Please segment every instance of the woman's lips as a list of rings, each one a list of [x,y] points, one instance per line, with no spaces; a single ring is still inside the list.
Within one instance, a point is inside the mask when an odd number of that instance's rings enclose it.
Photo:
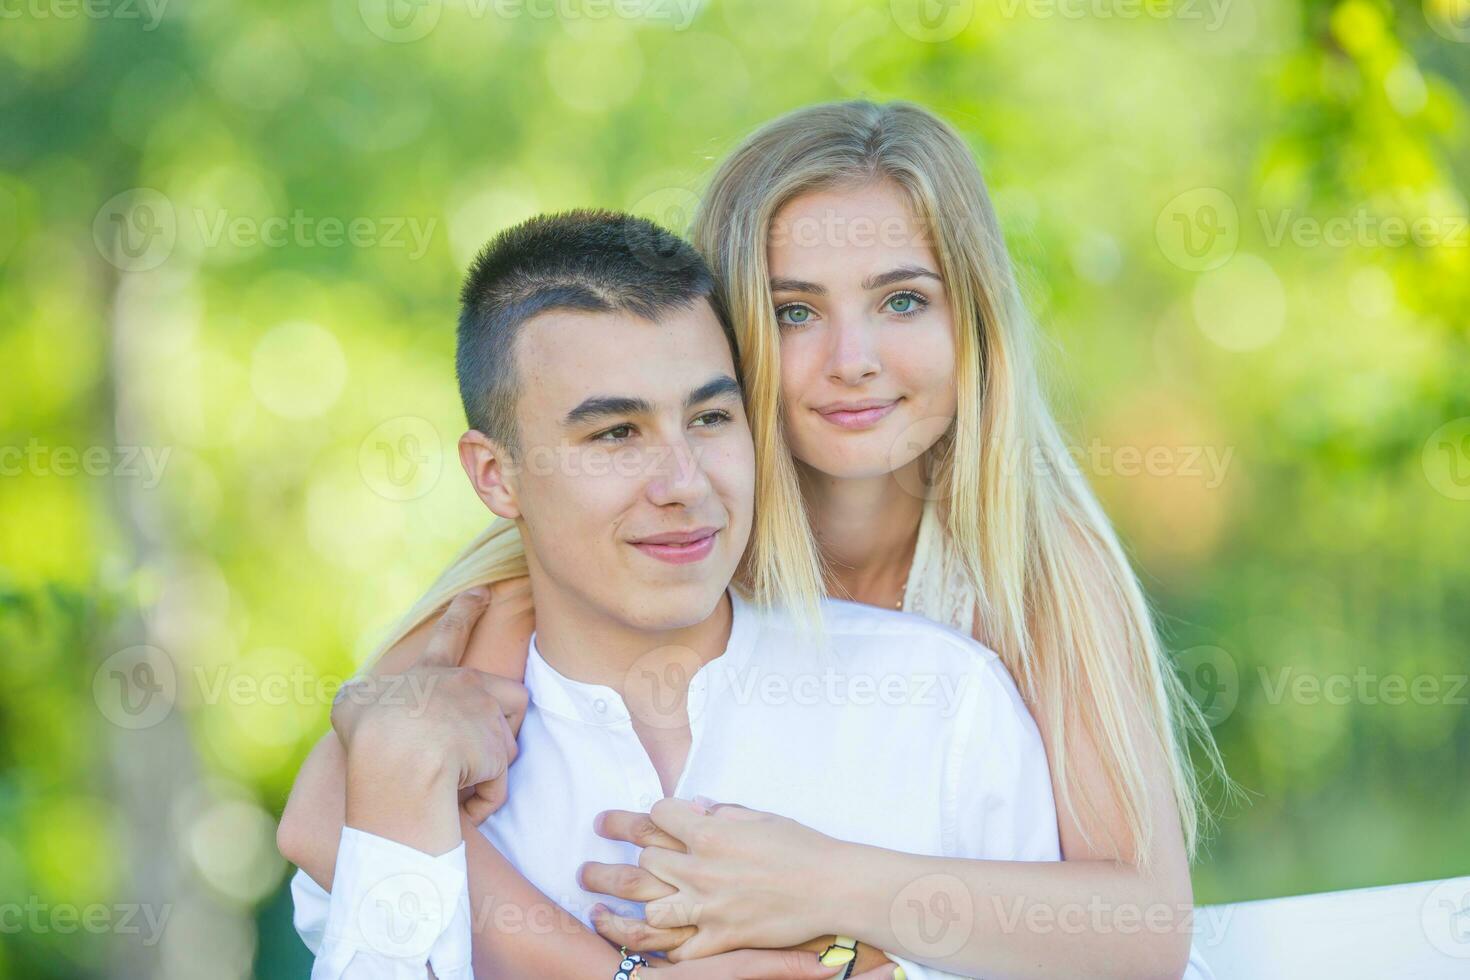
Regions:
[[[890,413],[898,403],[898,398],[888,404],[852,411],[818,411],[819,415],[832,424],[845,429],[856,430],[869,428],[875,425]]]
[[[675,544],[671,543],[659,544],[635,541],[634,546],[644,553],[666,563],[680,565],[700,561],[711,553],[717,532],[712,532],[706,536],[686,543]]]

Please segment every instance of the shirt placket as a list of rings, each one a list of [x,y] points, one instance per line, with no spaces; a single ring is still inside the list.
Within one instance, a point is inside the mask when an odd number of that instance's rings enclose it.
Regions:
[[[598,698],[593,704],[594,715],[600,719],[611,742],[621,772],[623,785],[622,806],[632,810],[647,811],[662,794],[657,772],[636,733],[625,705],[616,695],[609,694],[609,698]]]

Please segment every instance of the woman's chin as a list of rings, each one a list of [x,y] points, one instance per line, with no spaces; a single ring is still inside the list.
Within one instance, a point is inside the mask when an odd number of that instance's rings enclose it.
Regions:
[[[894,473],[895,469],[886,452],[857,453],[850,452],[838,454],[833,453],[815,454],[808,456],[796,456],[799,461],[816,473],[833,480],[861,480],[887,476]]]

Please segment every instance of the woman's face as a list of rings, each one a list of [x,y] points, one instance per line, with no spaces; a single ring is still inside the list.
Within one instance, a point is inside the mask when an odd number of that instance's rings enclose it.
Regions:
[[[768,263],[779,331],[784,421],[791,450],[799,461],[833,478],[875,477],[903,469],[933,445],[956,415],[955,352],[949,303],[930,235],[912,212],[903,190],[889,181],[859,187],[814,191],[791,199],[773,218],[768,245]]]

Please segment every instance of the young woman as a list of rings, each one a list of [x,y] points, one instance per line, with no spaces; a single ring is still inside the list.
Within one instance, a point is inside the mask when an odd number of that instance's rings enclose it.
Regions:
[[[588,889],[648,902],[646,923],[597,914],[599,932],[634,949],[669,951],[673,971],[696,969],[723,951],[757,946],[797,916],[815,936],[838,933],[958,975],[1021,977],[1205,977],[1209,973],[1191,952],[1189,859],[1198,835],[1199,791],[1187,751],[1193,733],[1213,766],[1220,764],[1207,730],[1168,668],[1147,603],[1106,516],[1072,460],[1045,400],[1033,359],[1034,336],[982,178],[962,138],[932,114],[911,104],[850,102],[798,109],[756,131],[718,167],[692,228],[693,242],[711,263],[735,327],[758,462],[757,501],[777,503],[751,542],[749,591],[756,597],[831,595],[921,614],[971,634],[1002,657],[1031,708],[1049,753],[1064,861],[1055,863],[981,861],[911,855],[839,842],[784,818],[733,807],[699,808],[666,827],[634,814],[608,813],[598,831],[643,845],[647,870],[592,866],[583,872]],[[520,678],[534,613],[514,530],[492,525],[453,565],[408,616],[384,661],[413,650],[454,595],[477,585],[501,582],[469,645],[468,664]],[[477,936],[477,962],[509,974],[597,976],[607,961],[606,946],[575,924],[552,937],[527,931]],[[922,900],[969,901],[961,938],[934,944],[914,937],[899,899],[920,880],[951,884]],[[341,821],[341,757],[330,734],[303,767],[287,816],[311,806]],[[474,886],[509,901],[547,902],[477,834],[470,834]],[[317,879],[331,881],[325,834],[308,848]],[[808,871],[840,867],[840,904],[833,904],[834,880]]]

